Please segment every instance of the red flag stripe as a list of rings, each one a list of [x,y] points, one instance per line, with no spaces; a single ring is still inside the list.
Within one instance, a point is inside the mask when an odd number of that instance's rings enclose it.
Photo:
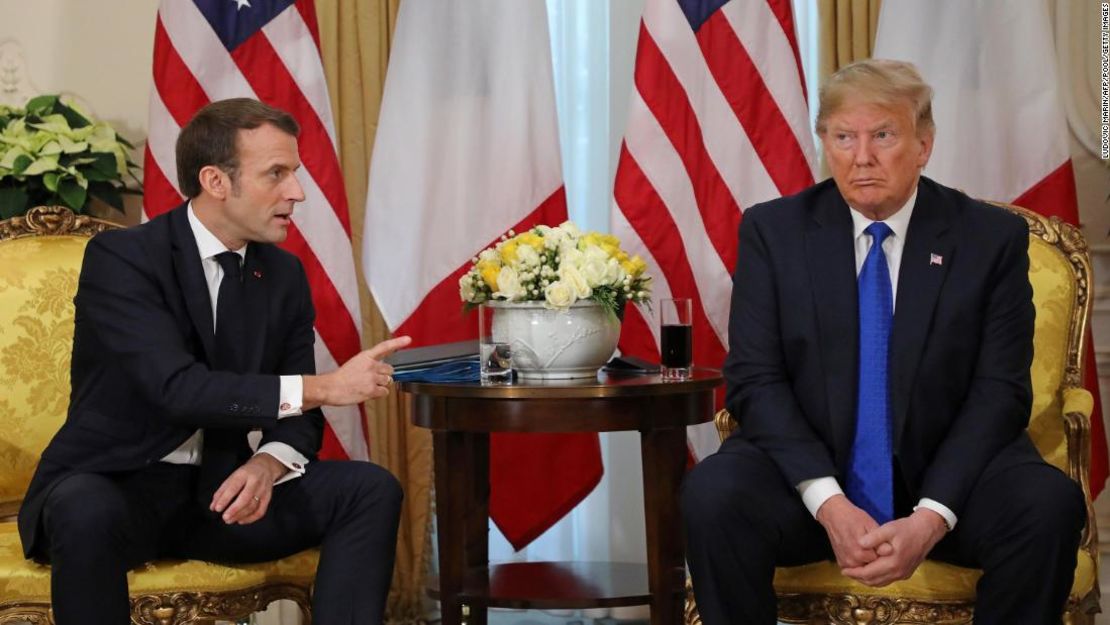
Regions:
[[[805,83],[803,66],[801,60],[790,0],[767,0],[769,6],[788,41],[794,57],[802,93],[803,99],[808,99],[808,91]]]
[[[317,184],[338,218],[348,238],[350,237],[350,222],[345,193],[337,157],[329,135],[310,104],[300,90],[287,88],[294,80],[266,37],[255,35],[239,46],[231,55],[259,98],[292,114],[302,127],[299,139],[300,153],[305,168]]]
[[[209,99],[202,88],[176,51],[169,39],[160,16],[156,18],[153,64],[153,81],[162,101],[179,128],[187,123],[195,111],[209,103]]]
[[[1070,158],[1026,191],[1011,203],[1026,208],[1048,217],[1058,217],[1065,222],[1078,226],[1079,222],[1077,194],[1072,162]]]
[[[458,280],[472,266],[470,259],[445,278],[426,294],[412,314],[394,330],[396,335],[408,335],[413,338],[415,346],[473,339],[477,336],[477,322],[475,313],[464,314],[459,294]],[[561,186],[533,211],[511,228],[516,232],[523,232],[537,225],[558,225],[567,219],[565,195],[565,188]],[[496,239],[474,250],[474,255],[496,243]]]
[[[750,139],[760,159],[782,195],[792,194],[814,183],[806,157],[794,137],[794,132],[776,104],[747,50],[729,24],[723,12],[718,11],[705,22],[697,34],[697,39],[713,76]]]
[[[668,235],[678,229],[670,218],[668,210],[627,149],[622,149],[614,192],[616,201],[629,223],[660,264],[659,269],[665,278],[673,297],[692,298],[694,319],[694,359],[696,363],[705,366],[717,366],[724,361],[725,348],[715,334],[704,309],[701,297],[680,238]]]
[[[699,122],[680,83],[645,26],[641,25],[635,74],[636,89],[664,130],[682,161],[693,186],[699,212],[713,246],[725,267],[734,267],[736,250],[733,244],[740,217],[740,208],[722,179],[705,147]]]
[[[144,178],[143,182],[144,194],[144,210],[148,218],[152,218],[167,211],[180,204],[182,199],[178,192],[165,176],[162,170],[155,161],[149,146],[144,150]]]

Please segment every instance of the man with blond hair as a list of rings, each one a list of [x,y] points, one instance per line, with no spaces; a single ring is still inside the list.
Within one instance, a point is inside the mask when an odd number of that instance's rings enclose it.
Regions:
[[[817,129],[833,177],[799,193],[750,208],[743,217],[734,283],[726,364],[727,406],[741,427],[687,476],[682,497],[690,568],[701,615],[706,625],[775,623],[774,567],[835,559],[845,576],[876,588],[910,576],[927,556],[984,570],[977,588],[976,624],[1059,623],[1073,575],[1086,506],[1078,485],[1042,460],[1025,431],[1031,411],[1030,372],[1034,315],[1028,272],[1028,228],[1022,219],[921,176],[933,146],[932,92],[911,64],[869,59],[838,70],[821,91]]]

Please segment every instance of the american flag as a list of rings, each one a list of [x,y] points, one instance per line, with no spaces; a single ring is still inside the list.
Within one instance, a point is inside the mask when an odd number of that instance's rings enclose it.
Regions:
[[[179,132],[197,110],[212,101],[234,97],[252,97],[292,113],[300,125],[299,150],[303,166],[297,175],[307,198],[294,215],[283,247],[297,255],[305,266],[317,315],[315,352],[318,371],[331,370],[358,352],[361,344],[358,291],[351,243],[349,214],[337,153],[334,127],[319,47],[319,37],[313,0],[163,0],[158,13],[155,31],[152,90],[149,105],[149,136],[144,157],[144,218],[151,218],[180,204],[184,200],[177,187],[174,145]],[[368,449],[360,407],[324,408],[328,422],[321,457],[368,459]]]
[[[726,355],[731,276],[736,260],[738,228],[744,208],[784,195],[795,193],[813,184],[816,158],[810,131],[805,89],[790,0],[648,0],[641,23],[628,125],[616,175],[611,227],[630,252],[640,254],[655,271],[654,298],[687,297],[694,301],[694,364],[720,368]],[[643,310],[629,308],[620,345],[623,352],[647,358],[658,359],[658,323]],[[703,429],[690,433],[694,456],[701,458],[716,448],[716,433]]]

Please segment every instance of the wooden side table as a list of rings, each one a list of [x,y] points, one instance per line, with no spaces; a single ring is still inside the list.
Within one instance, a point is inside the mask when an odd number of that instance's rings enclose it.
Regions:
[[[657,376],[620,376],[601,374],[595,379],[579,381],[524,382],[505,386],[465,384],[402,383],[401,391],[412,394],[413,424],[433,430],[440,576],[436,587],[428,590],[441,600],[443,625],[485,625],[487,607],[530,609],[605,607],[650,604],[652,625],[683,623],[685,567],[678,494],[687,458],[686,427],[713,419],[715,389],[723,382],[719,371],[695,368],[690,381],[664,382]],[[640,431],[648,566],[611,562],[513,563],[491,566],[488,561],[489,487],[489,434],[496,432],[601,432]],[[469,615],[463,620],[464,605]]]

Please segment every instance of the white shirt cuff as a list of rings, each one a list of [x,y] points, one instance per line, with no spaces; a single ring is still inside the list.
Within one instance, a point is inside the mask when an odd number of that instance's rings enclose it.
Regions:
[[[289,445],[285,443],[275,441],[264,444],[254,454],[267,453],[284,465],[289,471],[273,483],[277,485],[292,480],[304,475],[309,460]]]
[[[940,515],[944,520],[947,526],[949,531],[953,530],[957,522],[957,516],[946,506],[937,501],[927,498],[921,498],[914,509],[915,511],[919,508],[925,508],[933,511]]]
[[[303,398],[303,378],[299,375],[282,375],[280,379],[279,404],[278,419],[294,416],[302,414]]]
[[[802,498],[804,504],[815,519],[820,508],[829,498],[844,493],[835,477],[829,476],[802,481],[796,487]]]

